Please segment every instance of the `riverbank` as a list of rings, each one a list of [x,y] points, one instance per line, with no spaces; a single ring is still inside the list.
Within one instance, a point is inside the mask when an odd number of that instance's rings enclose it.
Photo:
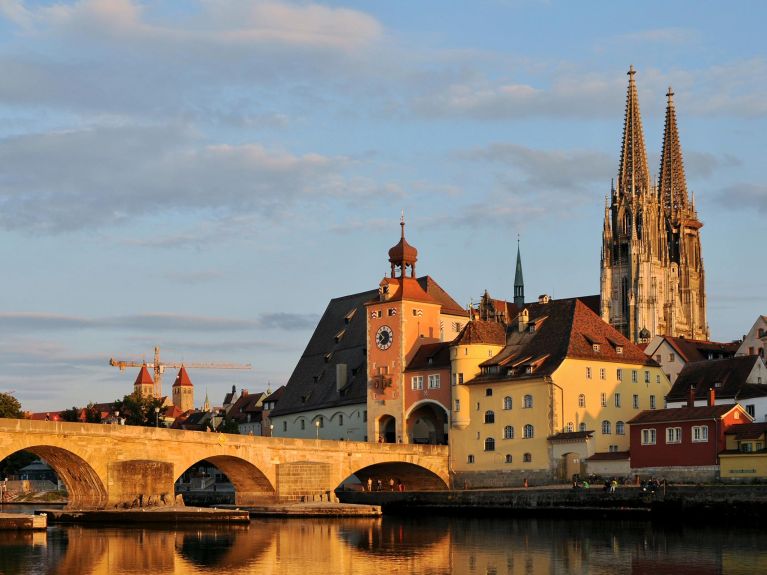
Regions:
[[[194,507],[154,507],[152,508],[104,510],[84,510],[48,509],[36,510],[36,514],[46,513],[49,524],[62,523],[90,523],[109,524],[125,526],[138,524],[159,523],[175,525],[204,524],[236,524],[249,523],[250,517],[247,511],[232,509],[218,509]]]
[[[41,515],[17,514],[0,513],[0,531],[21,531],[44,530],[47,528],[47,515]]]
[[[260,517],[299,517],[304,518],[331,517],[380,517],[383,513],[381,505],[320,502],[314,503],[303,503],[273,504],[261,506],[238,506],[237,509],[248,511],[251,518]]]
[[[412,514],[419,513],[502,515],[508,517],[542,516],[567,518],[598,517],[660,519],[677,520],[681,519],[708,522],[727,520],[744,520],[762,522],[767,518],[767,486],[714,485],[710,486],[675,485],[659,488],[654,494],[633,486],[618,487],[614,493],[605,492],[602,488],[586,489],[574,489],[568,486],[552,486],[532,488],[417,492],[336,492],[343,503],[363,503],[381,505],[384,514]]]

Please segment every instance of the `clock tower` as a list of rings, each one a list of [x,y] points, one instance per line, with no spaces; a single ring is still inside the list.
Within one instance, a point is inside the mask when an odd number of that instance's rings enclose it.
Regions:
[[[367,385],[368,435],[369,441],[389,442],[408,442],[405,424],[407,407],[404,371],[421,344],[440,341],[441,328],[440,317],[441,305],[422,288],[415,274],[417,250],[405,240],[405,223],[403,218],[401,222],[401,237],[399,242],[389,250],[390,276],[384,277],[379,285],[378,297],[366,304],[367,320]]]

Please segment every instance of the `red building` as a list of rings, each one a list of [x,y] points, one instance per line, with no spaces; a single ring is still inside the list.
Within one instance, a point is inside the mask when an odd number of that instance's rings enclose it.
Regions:
[[[714,405],[714,395],[712,390],[708,406],[672,408],[644,411],[628,422],[630,426],[630,442],[631,468],[637,472],[645,471],[667,475],[675,469],[679,472],[694,472],[696,467],[701,473],[700,480],[712,473],[711,467],[718,466],[718,454],[725,449],[725,431],[732,426],[752,422],[751,417],[739,404]]]

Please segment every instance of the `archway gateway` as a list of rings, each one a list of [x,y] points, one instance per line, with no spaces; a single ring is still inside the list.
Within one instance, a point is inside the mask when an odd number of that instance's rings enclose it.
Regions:
[[[406,432],[409,443],[420,444],[443,445],[447,445],[448,441],[448,436],[446,430],[448,426],[448,414],[442,405],[436,402],[430,401],[426,401],[415,406],[407,417],[406,422]]]

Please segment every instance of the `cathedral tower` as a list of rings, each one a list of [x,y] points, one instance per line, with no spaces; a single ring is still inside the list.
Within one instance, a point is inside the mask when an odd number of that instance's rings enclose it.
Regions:
[[[606,202],[601,260],[601,316],[634,342],[648,341],[655,334],[683,336],[693,339],[707,339],[708,333],[705,316],[705,300],[699,234],[700,224],[693,203],[688,198],[672,93],[669,89],[659,186],[652,186],[649,173],[633,65],[629,72],[624,128],[618,177]]]

